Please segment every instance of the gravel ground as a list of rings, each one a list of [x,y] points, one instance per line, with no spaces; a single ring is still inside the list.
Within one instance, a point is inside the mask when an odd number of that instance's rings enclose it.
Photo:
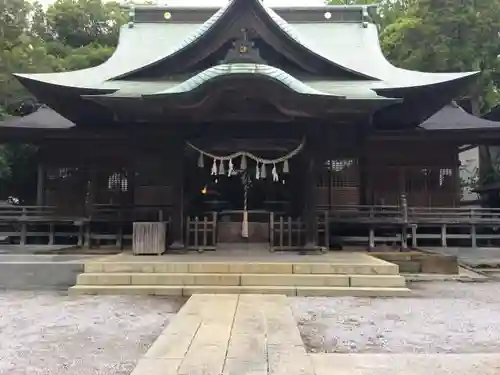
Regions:
[[[182,301],[149,297],[81,296],[68,296],[62,293],[44,292],[0,292],[0,375],[70,375],[128,375],[133,369],[137,360],[144,354],[181,306]]]
[[[305,343],[310,352],[348,353],[500,353],[500,282],[474,283],[446,282],[433,282],[431,283],[415,283],[410,287],[418,293],[418,297],[393,299],[347,298],[292,298],[292,307]]]

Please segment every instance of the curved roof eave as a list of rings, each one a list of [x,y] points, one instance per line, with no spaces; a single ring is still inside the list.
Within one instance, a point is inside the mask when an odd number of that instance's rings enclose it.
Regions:
[[[165,24],[138,24],[131,28],[126,25],[121,27],[117,48],[111,57],[101,64],[94,67],[72,71],[52,73],[14,74],[17,78],[63,87],[86,89],[95,89],[114,77],[140,68],[145,65],[161,59],[179,49],[179,40],[170,36],[179,35],[182,39],[188,34],[187,40],[192,38],[210,20],[202,24],[181,24],[177,23]]]
[[[166,54],[161,58],[134,70],[115,76],[110,79],[122,79],[128,76],[153,66],[161,62],[190,47],[197,42],[219,24],[225,21],[225,17],[233,7],[240,2],[256,4],[257,10],[261,10],[264,15],[268,17],[269,21],[276,25],[283,35],[293,42],[304,48],[307,52],[329,64],[366,79],[377,80],[378,78],[355,70],[348,66],[343,65],[322,55],[321,52],[307,46],[293,30],[288,23],[275,12],[264,4],[262,0],[230,0],[227,5],[222,8],[207,21],[202,26],[195,34],[183,41],[180,46],[176,50]],[[344,8],[342,7],[330,6],[331,9]],[[359,10],[366,9],[370,6],[362,6]]]
[[[429,86],[461,79],[477,73],[425,73],[397,68],[387,61],[380,48],[376,26],[370,23],[365,27],[358,23],[317,23],[313,24],[287,23],[278,14],[258,0],[250,0],[255,2],[283,32],[287,36],[311,52],[339,67],[373,78],[372,88],[378,90],[382,95],[386,91],[412,89],[418,87]],[[70,72],[35,74],[17,74],[16,76],[25,82],[31,81],[49,85],[87,90],[100,89],[104,86],[111,87],[112,80],[158,62],[190,46],[197,41],[221,20],[231,5],[245,0],[232,0],[203,24],[136,24],[133,28],[123,27],[120,34],[120,41],[117,49],[108,61],[96,67]],[[157,28],[187,28],[195,32],[180,44],[164,37],[165,33]],[[321,33],[329,31],[342,36],[342,38],[316,38]],[[158,39],[166,45],[167,49],[160,49],[158,43],[154,49],[148,41],[156,43]],[[156,53],[144,53],[135,49],[148,44],[143,48]],[[129,58],[132,52],[135,58]]]
[[[367,101],[372,100],[376,100],[391,103],[399,102],[402,100],[395,98],[389,98],[377,95],[373,90],[363,87],[345,92],[340,88],[337,90],[334,88],[328,91],[324,91],[316,89],[299,80],[282,70],[268,65],[248,63],[238,63],[236,64],[223,64],[208,69],[185,81],[174,85],[166,89],[154,92],[145,93],[137,92],[132,92],[125,90],[119,90],[114,93],[103,95],[86,95],[85,98],[90,99],[99,97],[114,98],[154,98],[169,97],[199,90],[205,85],[222,78],[241,77],[248,76],[259,77],[273,81],[289,90],[302,95],[328,97],[332,99],[363,100]]]
[[[466,111],[456,103],[454,102],[447,105],[435,114],[418,126],[426,131],[443,130],[500,130],[500,122],[488,120],[472,115]]]

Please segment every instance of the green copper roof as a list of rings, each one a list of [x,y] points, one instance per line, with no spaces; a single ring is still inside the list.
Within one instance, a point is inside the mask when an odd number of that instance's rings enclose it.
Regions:
[[[425,73],[401,69],[394,66],[387,61],[380,48],[377,27],[370,23],[366,28],[357,23],[323,22],[325,23],[290,23],[287,28],[294,30],[293,37],[300,36],[300,42],[313,52],[320,51],[320,56],[364,75],[375,77],[378,81],[368,81],[367,84],[374,89],[426,86],[463,78],[476,73]],[[121,83],[106,82],[114,77],[123,75],[159,60],[185,47],[188,40],[192,41],[202,35],[202,30],[211,27],[207,24],[149,23],[140,23],[131,28],[126,26],[121,29],[120,40],[115,54],[105,63],[93,68],[70,72],[39,74],[19,74],[23,78],[49,84],[83,88],[120,88]],[[328,38],[318,38],[318,35],[328,35]],[[216,22],[215,15],[208,21]],[[223,14],[221,9],[219,16]]]
[[[172,95],[190,92],[199,88],[205,84],[215,79],[249,75],[264,77],[273,80],[298,94],[323,96],[333,98],[363,100],[381,100],[389,102],[394,102],[399,100],[379,96],[363,81],[354,81],[347,85],[345,81],[307,81],[303,82],[282,70],[268,65],[248,63],[234,63],[232,64],[224,64],[212,67],[182,82],[167,81],[150,83],[151,82],[111,81],[115,84],[120,84],[120,89],[110,94],[85,96],[90,98],[98,96],[130,98],[149,97]]]
[[[280,69],[268,65],[245,63],[238,63],[234,64],[225,64],[212,67],[200,73],[178,85],[152,95],[180,93],[194,90],[205,83],[218,77],[232,75],[255,75],[266,76],[279,82],[294,91],[301,94],[316,95],[325,95],[336,96],[336,95],[325,93],[312,88]]]

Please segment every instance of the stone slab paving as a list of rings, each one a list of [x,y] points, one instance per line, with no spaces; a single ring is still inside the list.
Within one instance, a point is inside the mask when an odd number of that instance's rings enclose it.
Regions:
[[[377,258],[365,253],[349,252],[331,252],[324,254],[312,254],[302,255],[292,252],[252,252],[233,250],[231,251],[221,251],[200,253],[165,254],[161,256],[135,256],[130,252],[124,252],[116,255],[112,255],[102,258],[96,258],[96,261],[123,263],[146,263],[150,262],[154,263],[163,262],[167,263],[172,262],[192,262],[196,263],[205,262],[212,262],[216,263],[225,262],[239,262],[250,263],[254,262],[263,263],[310,263],[314,264],[319,263],[323,264],[328,263],[342,265],[361,265],[380,266],[393,264]]]
[[[425,250],[445,255],[456,255],[461,263],[474,267],[486,266],[496,268],[500,267],[500,247],[477,248],[465,247],[432,247]]]
[[[317,375],[442,375],[500,375],[500,354],[494,354],[326,354],[310,354]]]
[[[145,355],[139,362],[132,375],[314,375],[311,359],[305,349],[296,323],[286,297],[281,295],[194,295],[186,304]]]

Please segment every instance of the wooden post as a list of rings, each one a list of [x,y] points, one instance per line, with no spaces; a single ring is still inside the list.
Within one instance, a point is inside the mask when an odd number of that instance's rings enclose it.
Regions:
[[[371,225],[369,228],[369,250],[373,250],[375,247],[375,236],[374,229]]]
[[[85,239],[86,247],[89,249],[93,248],[92,247],[92,243],[91,224],[91,220],[89,220],[86,222],[85,229]]]
[[[133,251],[134,255],[153,255],[151,254],[160,255],[166,251],[166,223],[162,222],[133,222]]]
[[[46,174],[45,169],[43,165],[39,164],[38,166],[37,173],[37,193],[36,202],[37,206],[44,206],[45,204],[45,184]]]
[[[305,241],[305,250],[313,250],[317,248],[317,235],[316,204],[316,164],[315,155],[312,149],[315,146],[307,143],[306,148],[310,151],[306,153],[306,172],[304,177],[305,187],[304,191],[305,197],[304,217],[306,226]]]
[[[77,246],[79,247],[83,247],[84,243],[84,222],[83,220],[76,223],[77,226],[78,224],[78,239]]]
[[[270,214],[269,223],[270,241],[270,251],[273,252],[274,250],[274,238],[275,236],[274,231],[275,227],[274,218],[274,214],[271,210]]]
[[[23,221],[22,223],[21,221],[21,228],[20,241],[20,245],[26,245],[27,243],[27,223]]]
[[[48,244],[50,245],[54,245],[55,241],[55,224],[53,223],[49,223],[49,240]]]
[[[476,228],[475,224],[471,224],[470,230],[471,232],[471,244],[472,248],[476,248],[477,246],[477,239]]]
[[[415,250],[417,247],[417,226],[418,225],[415,224],[411,225],[412,239],[412,246]]]
[[[408,221],[409,217],[408,216],[408,206],[406,194],[402,194],[401,197],[401,202],[402,216],[403,222],[402,226],[401,239],[401,245],[402,249],[406,250],[408,247],[407,235]]]
[[[447,247],[447,228],[446,224],[442,224],[441,229],[441,246],[443,247]]]
[[[171,161],[168,167],[171,171],[172,185],[172,197],[173,207],[171,221],[171,225],[172,243],[169,248],[176,250],[180,250],[185,248],[184,237],[184,168],[184,139],[181,137],[175,140],[175,147],[172,147],[170,157]]]
[[[123,223],[120,221],[117,225],[116,243],[116,247],[119,249],[123,249]]]

